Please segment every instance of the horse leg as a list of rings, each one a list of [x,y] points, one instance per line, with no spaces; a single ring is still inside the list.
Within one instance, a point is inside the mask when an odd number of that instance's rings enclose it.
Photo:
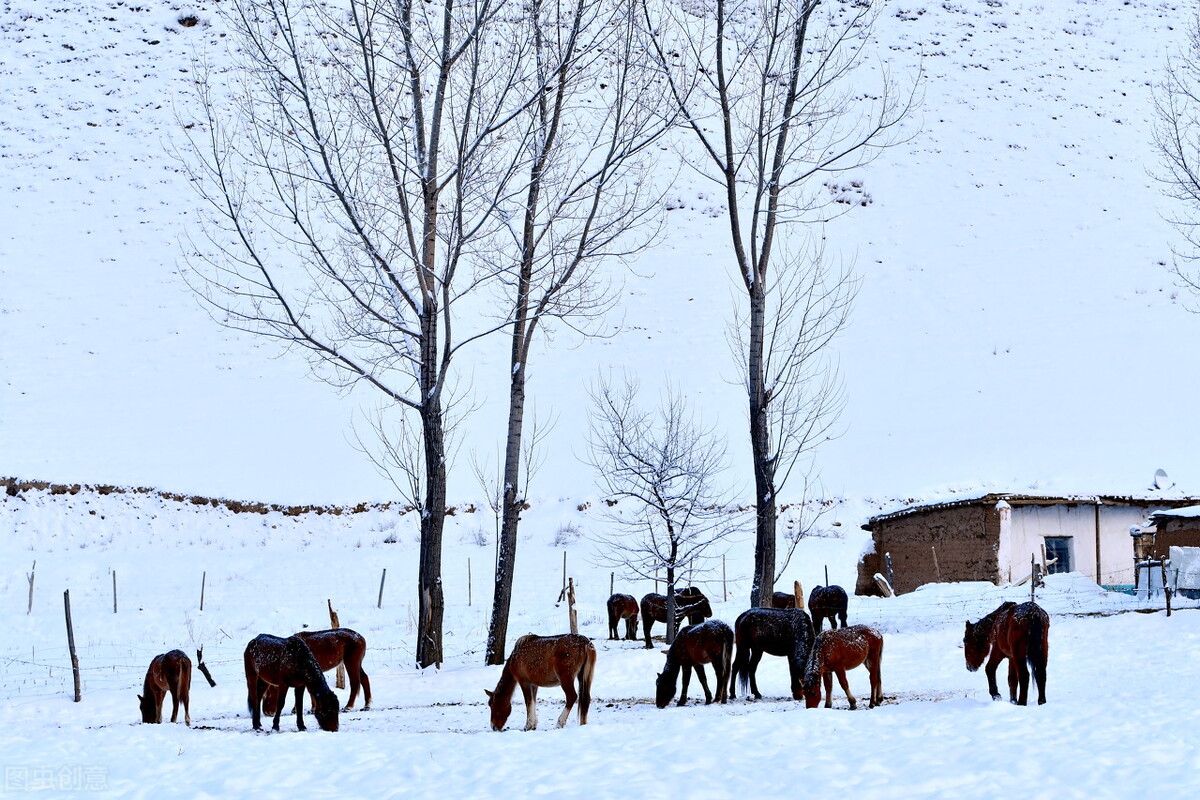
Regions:
[[[295,712],[297,725],[297,729],[301,731],[307,730],[303,718],[303,707],[304,687],[298,686],[294,689],[295,705]],[[281,697],[281,707],[283,704],[283,697]]]
[[[528,684],[522,683],[521,687],[526,706],[527,716],[527,720],[525,730],[535,730],[537,726],[536,705],[538,687],[533,684]]]
[[[578,694],[574,686],[573,675],[560,675],[560,684],[564,692],[565,698],[565,706],[558,719],[557,727],[560,728],[564,727],[578,699]]]
[[[823,685],[825,694],[825,708],[832,708],[832,683],[833,675],[831,669],[825,669],[821,675],[821,681]]]
[[[282,709],[285,703],[284,698],[277,695],[277,702],[273,716],[272,729],[276,731],[280,730],[280,721]],[[277,691],[286,695],[286,687],[281,685],[276,687]]]
[[[180,702],[177,685],[172,684],[168,686],[172,702],[172,708],[171,723],[177,723],[178,719],[178,713]]]
[[[708,705],[712,704],[713,700],[713,696],[708,685],[704,669],[702,664],[696,664],[694,668],[705,695],[706,699],[705,704]]]
[[[762,696],[757,686],[756,679],[756,673],[757,667],[763,655],[764,651],[760,650],[754,650],[751,654],[748,670],[750,687],[752,693],[756,699],[761,699]]]
[[[359,666],[359,676],[364,695],[364,704],[362,708],[364,711],[369,709],[372,697],[369,679],[367,673]]]
[[[687,692],[692,668],[690,664],[683,664],[681,672],[681,687],[680,696],[677,705],[682,706],[686,704],[687,700]]]
[[[849,687],[847,675],[845,669],[840,668],[836,670],[840,685],[847,697],[849,704],[851,710],[855,710],[857,706],[856,698],[852,694]]]
[[[627,618],[627,631],[626,640],[635,641],[637,640],[637,627],[638,619],[636,615]]]
[[[1028,697],[1029,680],[1030,676],[1026,654],[1017,649],[1010,659],[1010,664],[1015,664],[1018,686],[1018,692],[1016,698],[1017,705],[1027,705]],[[1012,670],[1010,667],[1010,685],[1012,680]],[[1012,694],[1011,685],[1010,687],[1010,695]]]
[[[840,620],[840,626],[843,628],[847,627],[847,611],[843,610],[839,612],[838,616]]]
[[[1000,700],[1001,698],[997,685],[996,673],[998,665],[1004,657],[996,655],[996,651],[994,647],[993,653],[985,667],[985,673],[987,677],[990,696],[994,700]]]
[[[1047,664],[1045,660],[1037,661],[1033,664],[1033,671],[1038,693],[1038,705],[1046,703],[1045,693],[1046,673]]]
[[[880,654],[876,654],[867,661],[871,691],[871,696],[869,704],[869,708],[873,708],[881,704],[883,698],[881,684],[881,661]]]

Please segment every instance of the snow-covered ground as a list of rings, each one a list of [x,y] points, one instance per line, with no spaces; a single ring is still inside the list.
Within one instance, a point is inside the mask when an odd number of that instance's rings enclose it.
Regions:
[[[655,709],[651,692],[664,656],[635,642],[608,642],[604,607],[610,573],[591,565],[586,532],[597,520],[573,507],[532,514],[519,558],[512,633],[566,631],[566,608],[557,606],[564,550],[578,587],[580,627],[600,649],[589,726],[554,730],[562,693],[541,690],[539,731],[526,733],[519,697],[507,732],[491,733],[483,689],[495,687],[500,668],[481,666],[492,548],[473,544],[475,532],[491,522],[461,513],[451,519],[446,560],[446,662],[440,670],[413,668],[414,524],[389,512],[335,515],[237,514],[140,495],[58,496],[29,492],[1,503],[0,584],[0,750],[5,792],[61,796],[81,788],[121,797],[521,797],[546,795],[627,798],[783,796],[1124,798],[1135,792],[1184,796],[1196,788],[1200,754],[1194,730],[1200,688],[1194,677],[1200,618],[1193,602],[1170,617],[1125,595],[1107,594],[1079,575],[1051,576],[1037,599],[1052,615],[1047,705],[1018,707],[989,700],[984,674],[966,672],[960,647],[964,620],[980,617],[1005,599],[1027,600],[1029,588],[960,584],[929,586],[897,599],[851,598],[850,622],[875,624],[885,635],[882,708],[851,711],[837,688],[832,711],[792,702],[784,659],[765,657],[758,678],[764,700]],[[251,734],[240,654],[253,635],[328,626],[327,599],[345,624],[366,635],[373,709],[343,713],[338,733],[300,732],[285,714],[279,734]],[[176,646],[192,654],[201,645],[218,685],[213,689],[193,673],[191,726],[141,724],[135,699],[151,657]],[[851,531],[843,538],[805,539],[787,576],[809,587],[825,579],[852,586],[854,560],[866,534]],[[702,584],[719,618],[731,623],[745,604],[749,581],[731,570],[726,601],[718,571]],[[61,593],[69,588],[83,683],[83,702],[73,703]],[[567,547],[554,546],[555,534],[568,526],[585,534]],[[850,672],[851,689],[861,698],[868,694],[864,669]],[[749,545],[740,541],[729,552],[729,564],[746,564]],[[34,609],[27,616],[28,574],[36,558]],[[639,596],[654,587],[617,580],[616,588]],[[118,612],[112,610],[112,570],[117,576]],[[377,608],[380,576],[387,569],[382,608]]]

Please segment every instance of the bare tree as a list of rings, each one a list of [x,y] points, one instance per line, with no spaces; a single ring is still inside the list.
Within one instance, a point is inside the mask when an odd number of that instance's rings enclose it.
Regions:
[[[478,306],[459,312],[498,271],[478,259],[478,244],[497,237],[501,200],[511,193],[514,176],[509,131],[541,96],[529,20],[501,0],[348,0],[330,4],[283,0],[234,0],[221,6],[235,69],[227,74],[197,69],[199,121],[189,127],[193,179],[208,207],[207,245],[196,246],[190,281],[222,323],[279,341],[284,348],[306,354],[315,374],[339,387],[369,384],[401,415],[401,435],[390,454],[420,453],[401,480],[413,488],[420,519],[417,662],[422,667],[441,663],[443,602],[441,563],[447,477],[446,404],[452,362],[465,344],[507,325],[478,313]]]
[[[1155,93],[1156,119],[1154,140],[1166,172],[1158,177],[1167,196],[1178,202],[1179,210],[1170,220],[1183,237],[1185,245],[1173,248],[1175,257],[1171,268],[1177,279],[1195,295],[1200,295],[1200,272],[1195,265],[1200,259],[1200,11],[1193,15],[1185,48],[1168,60],[1163,81]]]
[[[667,621],[667,642],[674,641],[676,586],[703,571],[711,550],[737,531],[738,525],[716,483],[727,466],[724,444],[690,412],[684,399],[675,390],[668,390],[656,412],[642,409],[637,404],[638,385],[627,378],[622,389],[614,389],[602,380],[592,394],[593,410],[589,425],[590,465],[595,469],[600,489],[617,503],[606,513],[612,529],[593,535],[598,547],[598,561],[606,566],[624,569],[640,578],[657,580],[660,571],[666,575]]]
[[[650,149],[674,119],[652,64],[643,57],[645,45],[634,0],[534,0],[524,8],[532,26],[534,60],[541,92],[523,115],[514,155],[525,178],[518,191],[503,201],[500,215],[509,223],[492,251],[502,265],[510,322],[509,407],[502,485],[501,521],[492,612],[484,660],[491,665],[504,663],[520,517],[526,502],[522,472],[522,443],[531,347],[537,335],[557,322],[582,333],[610,307],[614,299],[600,265],[642,249],[648,241],[647,226],[661,205],[649,181]]]
[[[721,188],[727,203],[730,244],[747,303],[736,321],[734,338],[744,372],[755,488],[756,540],[751,605],[769,604],[775,580],[777,497],[794,468],[812,477],[814,449],[832,434],[843,403],[838,372],[824,353],[846,320],[857,286],[849,268],[830,265],[822,257],[820,225],[829,215],[829,177],[861,165],[894,139],[890,132],[913,106],[913,92],[898,93],[888,73],[880,71],[869,92],[853,78],[865,59],[865,45],[880,3],[808,0],[719,0],[695,14],[693,6],[643,3],[649,26],[654,31],[655,55],[666,72],[675,100],[698,148],[691,165]]]

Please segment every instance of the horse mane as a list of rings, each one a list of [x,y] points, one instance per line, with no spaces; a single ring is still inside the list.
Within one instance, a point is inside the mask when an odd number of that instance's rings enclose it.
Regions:
[[[511,698],[518,683],[510,663],[513,655],[526,643],[541,638],[539,635],[530,633],[519,637],[514,644],[508,660],[504,664],[501,674],[493,694],[506,699]]]
[[[291,657],[295,659],[302,669],[306,687],[314,697],[332,692],[314,655],[309,647],[302,638],[292,635],[284,641]]]

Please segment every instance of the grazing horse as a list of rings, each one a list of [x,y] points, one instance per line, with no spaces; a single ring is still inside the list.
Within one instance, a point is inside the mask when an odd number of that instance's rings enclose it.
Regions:
[[[354,707],[361,683],[364,695],[363,711],[369,709],[372,697],[369,678],[362,665],[366,649],[365,638],[354,630],[345,627],[319,631],[302,631],[296,633],[309,647],[322,671],[328,671],[344,663],[350,686],[350,697],[342,710],[347,711]],[[263,714],[274,715],[281,692],[277,687],[269,686],[263,696]]]
[[[835,585],[814,587],[810,594],[808,604],[817,633],[821,631],[824,619],[828,618],[832,629],[838,628],[837,619],[839,619],[843,628],[847,626],[847,617],[848,595],[842,587]]]
[[[626,623],[626,640],[636,640],[639,610],[638,601],[631,595],[615,593],[607,601],[607,606],[610,640],[617,640],[621,638],[618,632],[619,622],[624,619]]]
[[[676,592],[676,623],[685,616],[690,624],[695,625],[712,616],[712,609],[706,596],[696,587],[687,587]],[[642,599],[640,604],[646,649],[652,649],[651,630],[654,622],[667,623],[667,596],[655,593],[648,593]]]
[[[656,706],[663,709],[675,695],[677,679],[682,668],[683,677],[678,706],[686,705],[688,685],[693,668],[705,693],[706,705],[711,704],[714,698],[710,691],[702,664],[711,663],[716,677],[716,701],[725,704],[728,698],[728,687],[732,661],[734,637],[732,629],[720,620],[711,619],[700,624],[689,626],[681,630],[666,653],[665,670],[656,677]]]
[[[283,706],[282,695],[290,686],[295,688],[295,706],[298,730],[305,730],[302,711],[303,692],[307,688],[312,696],[312,710],[320,728],[327,731],[338,731],[338,700],[336,694],[329,688],[321,668],[308,645],[297,635],[285,639],[267,634],[260,634],[249,642],[243,654],[248,691],[248,701],[254,730],[261,730],[260,704],[268,686],[278,687],[279,697],[273,716],[273,730],[279,730],[280,714]]]
[[[176,649],[154,657],[150,664],[144,681],[143,694],[138,696],[143,723],[162,723],[162,706],[165,695],[169,690],[173,704],[171,722],[177,722],[179,706],[182,701],[185,713],[185,724],[190,726],[190,716],[189,701],[192,664],[187,655],[180,650]]]
[[[538,687],[560,685],[566,697],[566,705],[558,720],[558,728],[564,726],[577,699],[579,703],[579,725],[586,725],[591,698],[591,688],[597,655],[595,647],[587,637],[572,633],[550,636],[526,635],[519,638],[504,666],[494,692],[486,690],[491,716],[492,730],[502,731],[512,709],[512,698],[516,685],[521,686],[527,713],[526,730],[535,730],[537,725],[536,704]],[[578,692],[572,682],[577,680]]]
[[[997,688],[996,671],[1001,660],[1009,659],[1008,680],[1011,702],[1027,706],[1030,670],[1032,668],[1038,691],[1038,705],[1046,703],[1045,688],[1048,654],[1048,633],[1050,622],[1048,614],[1034,602],[1026,602],[1019,605],[1012,601],[1003,603],[995,610],[976,623],[967,622],[964,638],[964,654],[968,671],[976,671],[988,658],[985,670],[991,697],[997,701],[1001,696]]]
[[[880,674],[883,637],[876,629],[865,625],[857,625],[818,633],[806,666],[804,678],[804,690],[807,709],[817,707],[821,697],[821,684],[823,680],[827,708],[832,707],[832,678],[835,673],[853,711],[856,707],[856,700],[849,690],[846,671],[865,664],[868,670],[870,683],[870,698],[869,707],[873,708],[880,704],[883,698]]]
[[[794,591],[790,593],[778,591],[772,593],[770,607],[778,609],[791,609],[798,608],[802,609],[805,607],[801,585],[799,581],[794,581]]]
[[[813,642],[814,634],[811,620],[806,612],[800,609],[787,610],[763,608],[752,608],[742,613],[735,622],[736,657],[733,664],[728,697],[735,700],[734,680],[740,684],[744,694],[748,685],[755,698],[761,698],[756,679],[757,667],[764,653],[787,658],[793,699],[800,700],[803,696],[802,678]]]
[[[796,601],[796,597],[793,593],[777,592],[772,593],[771,603],[771,607],[777,609],[794,609],[799,607]]]

